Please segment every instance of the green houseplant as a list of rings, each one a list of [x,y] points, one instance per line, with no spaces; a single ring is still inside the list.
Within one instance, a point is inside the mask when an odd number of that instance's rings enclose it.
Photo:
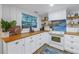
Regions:
[[[2,19],[1,20],[1,27],[3,32],[7,32],[10,27],[10,23],[9,22]]]
[[[9,35],[9,29],[16,26],[16,21],[14,20],[9,22],[2,19],[1,20],[1,27],[3,32],[2,37],[8,37]]]
[[[14,20],[9,22],[2,19],[1,20],[1,27],[3,32],[7,32],[9,29],[9,28],[17,26],[16,25],[16,21]]]

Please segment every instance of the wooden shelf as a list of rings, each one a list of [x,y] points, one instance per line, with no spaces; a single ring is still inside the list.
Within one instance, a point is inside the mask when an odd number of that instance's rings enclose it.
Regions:
[[[79,18],[79,16],[71,16],[66,18],[70,19],[74,19]]]

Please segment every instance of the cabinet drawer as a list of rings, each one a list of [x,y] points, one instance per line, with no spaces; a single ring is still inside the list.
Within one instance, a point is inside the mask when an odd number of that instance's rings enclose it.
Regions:
[[[65,47],[65,50],[69,52],[74,53],[74,51],[73,47]]]
[[[79,43],[79,36],[69,35],[65,35],[65,39],[63,40],[68,41],[73,41]]]
[[[65,46],[64,44],[64,48],[67,52],[68,51],[72,53],[74,53],[74,49],[76,49],[74,47],[66,44]]]
[[[65,50],[66,50],[73,53],[79,53],[79,44],[75,43],[71,44],[72,43],[66,43],[64,46]]]
[[[72,35],[65,35],[65,39],[73,39],[76,38]]]
[[[78,53],[79,55],[79,50],[74,48],[75,47],[66,47],[65,50],[70,52],[73,53]]]
[[[21,39],[14,41],[6,44],[11,45],[16,45],[14,46],[19,45],[25,44],[24,43],[24,39]]]
[[[77,43],[79,43],[79,36],[74,36],[74,41]]]
[[[22,39],[8,43],[7,44],[7,53],[12,54],[22,54],[23,53],[24,55],[25,48],[24,39]]]
[[[64,43],[66,45],[71,45],[75,43],[76,42],[71,40],[69,41],[70,40],[65,40]]]

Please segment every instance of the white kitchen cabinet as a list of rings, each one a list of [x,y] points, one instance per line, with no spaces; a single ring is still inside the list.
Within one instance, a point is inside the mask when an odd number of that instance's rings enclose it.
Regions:
[[[38,35],[34,35],[27,38],[25,38],[25,53],[28,54],[32,54],[33,53],[45,43],[43,42],[40,34],[36,34]]]
[[[64,48],[65,50],[70,52],[73,53],[79,53],[79,36],[71,35],[65,35],[64,44]]]
[[[3,42],[3,53],[12,54],[31,54],[35,52],[37,50],[43,45],[49,41],[50,41],[50,37],[51,38],[49,34],[47,33],[49,32],[46,32],[42,33],[34,35],[20,39],[10,42],[7,43]]]
[[[41,33],[41,37],[42,37],[44,43],[48,43],[51,39],[51,37],[48,32],[43,32],[45,33]]]
[[[49,20],[59,20],[66,19],[66,10],[62,10],[64,11],[59,11],[51,13],[50,12],[48,16]]]
[[[26,38],[25,39],[25,52],[26,54],[30,54],[34,53],[37,48],[38,45],[36,44],[40,42],[36,42],[38,41],[38,36],[34,35]]]
[[[12,42],[7,43],[6,47],[7,49],[7,53],[10,54],[24,54],[25,52],[25,48],[24,39],[20,39]]]
[[[38,49],[39,48],[44,44],[48,42],[49,39],[50,41],[50,37],[48,33],[46,32],[42,33],[36,35],[33,35],[33,38],[31,39],[33,39],[36,46],[34,47]]]
[[[34,35],[32,36],[33,44],[32,42],[33,48],[33,53],[38,49],[41,47],[44,42],[43,43],[40,35]]]
[[[32,46],[33,41],[31,37],[27,37],[26,39],[25,37],[25,54],[32,54],[32,48],[33,44]]]

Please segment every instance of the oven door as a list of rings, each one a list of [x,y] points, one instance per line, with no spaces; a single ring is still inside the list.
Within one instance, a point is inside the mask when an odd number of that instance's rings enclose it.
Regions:
[[[61,37],[59,36],[51,36],[51,41],[58,42],[60,43],[61,41]]]

